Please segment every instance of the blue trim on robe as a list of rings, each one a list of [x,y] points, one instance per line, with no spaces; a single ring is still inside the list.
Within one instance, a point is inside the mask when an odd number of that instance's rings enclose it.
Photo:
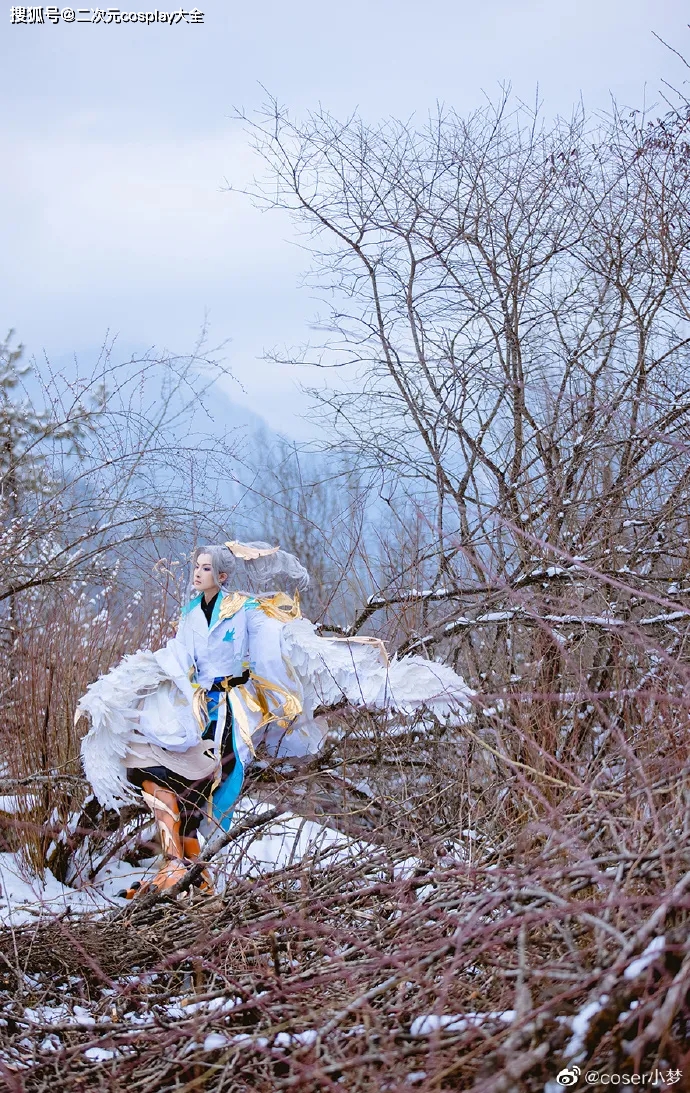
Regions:
[[[235,724],[233,718],[231,727],[233,751],[235,756],[235,764],[231,773],[214,792],[212,800],[213,814],[213,820],[225,832],[230,831],[235,806],[240,795],[244,779],[244,767],[239,757],[235,743]],[[227,715],[231,716],[229,707]]]
[[[219,707],[221,699],[223,695],[223,691],[214,691],[210,690],[206,692],[207,703],[208,723],[217,721],[219,714]]]
[[[200,604],[203,594],[204,593],[199,593],[198,595],[193,597],[187,604],[182,607],[182,615],[186,616],[192,609]]]

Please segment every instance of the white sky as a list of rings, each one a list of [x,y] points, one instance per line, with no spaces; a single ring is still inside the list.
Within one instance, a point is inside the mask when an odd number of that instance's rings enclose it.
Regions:
[[[92,355],[109,330],[128,349],[156,344],[181,353],[191,348],[207,313],[212,343],[231,339],[226,356],[241,385],[228,388],[231,399],[260,413],[272,427],[301,438],[311,434],[295,381],[312,377],[262,362],[264,350],[307,340],[316,305],[298,281],[307,259],[291,240],[291,223],[279,215],[260,215],[244,198],[222,192],[224,180],[243,182],[257,167],[242,129],[230,117],[234,106],[257,107],[263,99],[262,85],[297,113],[322,104],[338,116],[359,107],[366,117],[424,115],[437,99],[461,111],[471,110],[509,80],[518,95],[533,102],[537,82],[547,115],[568,114],[581,94],[587,108],[606,108],[611,93],[626,106],[655,101],[662,78],[680,83],[683,69],[652,35],[652,30],[689,55],[688,4],[683,0],[466,0],[353,0],[338,4],[300,0],[239,5],[227,0],[199,0],[204,25],[10,25],[10,4],[0,15],[0,130],[3,164],[0,176],[0,335],[13,326],[31,354],[46,353],[55,363],[67,354]],[[158,0],[160,10],[173,11],[176,5]],[[139,0],[137,10],[156,10]]]

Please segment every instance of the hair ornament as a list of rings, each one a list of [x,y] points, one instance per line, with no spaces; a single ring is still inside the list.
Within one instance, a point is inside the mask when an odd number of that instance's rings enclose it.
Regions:
[[[279,545],[271,548],[262,548],[234,540],[232,541],[227,541],[224,545],[231,551],[234,556],[243,560],[253,560],[274,554],[280,549]]]

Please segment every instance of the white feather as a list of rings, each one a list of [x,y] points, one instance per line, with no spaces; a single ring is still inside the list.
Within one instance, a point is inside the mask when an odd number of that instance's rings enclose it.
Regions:
[[[106,675],[91,684],[77,706],[77,716],[86,715],[91,719],[91,728],[82,741],[81,752],[85,773],[96,797],[104,806],[118,808],[123,802],[136,799],[127,781],[124,759],[137,727],[138,717],[137,704],[140,698],[148,694],[154,694],[165,676],[153,653],[142,651],[126,657]]]
[[[383,709],[394,709],[408,713],[425,705],[441,717],[453,714],[466,721],[473,693],[451,667],[415,656],[407,656],[389,663],[380,645],[318,636],[312,623],[304,618],[287,624],[283,632],[284,650],[300,680],[305,694],[305,711],[319,705],[332,706],[344,699],[353,704]]]
[[[432,661],[428,661],[418,656],[407,656],[390,663],[385,681],[376,699],[376,705],[382,708],[392,708],[409,714],[424,705],[440,717],[454,715],[463,722],[467,720],[473,693],[450,666]]]
[[[318,705],[333,706],[345,699],[355,705],[369,705],[374,703],[380,690],[382,674],[385,670],[385,657],[379,645],[342,641],[318,636],[312,623],[305,618],[286,623],[283,633],[283,648],[303,687],[305,698],[305,708],[313,708]]]

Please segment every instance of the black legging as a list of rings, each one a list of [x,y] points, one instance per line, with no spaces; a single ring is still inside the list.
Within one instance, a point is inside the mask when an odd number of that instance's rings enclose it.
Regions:
[[[128,781],[141,791],[143,782],[149,780],[161,787],[172,791],[177,797],[180,807],[180,833],[183,838],[195,836],[200,825],[206,814],[208,801],[213,785],[213,778],[192,781],[162,765],[145,768],[127,768]],[[222,782],[233,772],[237,759],[233,746],[232,719],[231,711],[228,706],[222,752]],[[205,740],[214,738],[217,721],[210,722],[204,734]]]

